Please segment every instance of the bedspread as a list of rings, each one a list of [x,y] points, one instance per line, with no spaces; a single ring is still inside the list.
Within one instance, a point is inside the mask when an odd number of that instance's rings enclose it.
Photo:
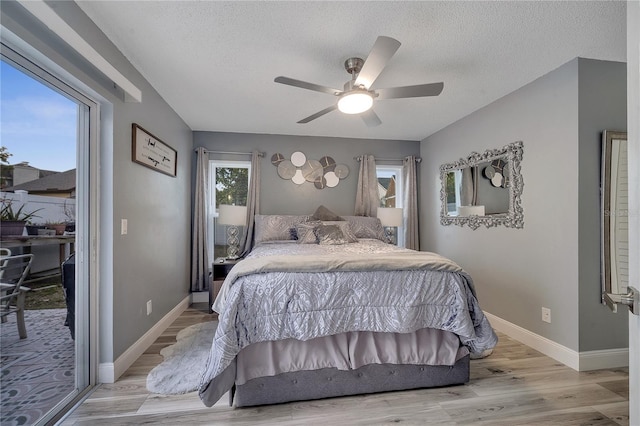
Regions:
[[[291,338],[303,340],[351,331],[369,331],[407,333],[423,328],[435,328],[456,333],[473,354],[495,347],[498,339],[478,305],[471,277],[452,261],[433,253],[399,249],[389,249],[390,245],[367,241],[342,246],[348,253],[335,247],[312,245],[303,249],[295,244],[271,244],[259,247],[230,271],[214,307],[219,313],[219,323],[201,381],[199,395],[205,405],[211,406],[233,385],[235,378],[235,358],[241,349],[253,343]],[[367,255],[356,254],[359,250]]]

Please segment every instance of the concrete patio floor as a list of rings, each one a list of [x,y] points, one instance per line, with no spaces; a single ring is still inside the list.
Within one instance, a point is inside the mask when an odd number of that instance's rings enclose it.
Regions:
[[[27,338],[21,340],[18,335],[15,315],[7,316],[8,322],[0,324],[0,411],[3,425],[26,425],[34,423],[52,408],[75,388],[75,343],[70,334],[69,328],[65,326],[66,309],[25,310],[25,319],[27,330]]]

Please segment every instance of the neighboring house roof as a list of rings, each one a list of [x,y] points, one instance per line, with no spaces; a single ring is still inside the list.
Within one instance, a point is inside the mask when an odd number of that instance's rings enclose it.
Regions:
[[[45,177],[3,189],[10,192],[18,190],[25,190],[31,192],[47,192],[74,191],[76,187],[76,169],[72,169],[67,171],[46,175]]]

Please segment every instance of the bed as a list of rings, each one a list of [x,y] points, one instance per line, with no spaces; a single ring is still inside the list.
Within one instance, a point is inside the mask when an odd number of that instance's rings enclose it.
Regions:
[[[230,404],[240,407],[387,391],[463,384],[469,380],[470,358],[491,351],[498,339],[478,304],[471,277],[452,261],[436,254],[403,249],[389,243],[378,218],[349,216],[317,221],[313,216],[273,215],[255,215],[255,248],[230,271],[212,308],[219,314],[219,322],[199,388],[199,396],[205,405],[212,406],[228,391]]]

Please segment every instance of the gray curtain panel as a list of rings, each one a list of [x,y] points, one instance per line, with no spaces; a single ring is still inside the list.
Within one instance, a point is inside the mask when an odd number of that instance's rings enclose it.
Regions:
[[[479,175],[479,171],[478,167],[465,167],[462,171],[462,175],[460,193],[460,206],[475,206],[477,203],[477,191]]]
[[[412,156],[408,156],[403,161],[403,178],[405,185],[403,204],[404,227],[405,247],[409,249],[419,250],[419,227],[417,177],[416,157]]]
[[[250,252],[253,245],[254,237],[254,227],[255,215],[260,213],[260,160],[263,154],[257,151],[253,151],[251,159],[251,170],[248,195],[247,200],[247,214],[246,223],[240,244],[240,256],[243,257]]]
[[[208,288],[208,263],[207,240],[207,200],[208,166],[208,155],[205,149],[201,147],[196,149],[197,156],[196,163],[196,179],[192,234],[192,261],[191,284],[191,291],[194,292],[202,291]]]
[[[373,155],[362,155],[358,178],[355,206],[355,216],[365,216],[376,217],[380,200],[378,192],[378,184],[376,170],[375,159]]]
[[[473,182],[472,171],[470,167],[466,167],[462,169],[462,175],[460,187],[460,206],[468,206],[473,205],[473,200],[474,186]]]

